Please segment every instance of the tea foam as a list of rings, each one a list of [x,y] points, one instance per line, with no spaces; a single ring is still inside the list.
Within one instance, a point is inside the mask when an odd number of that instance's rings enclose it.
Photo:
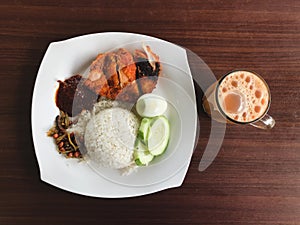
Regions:
[[[250,122],[255,120],[261,117],[266,111],[268,107],[269,97],[270,99],[268,88],[262,79],[256,75],[250,72],[246,71],[235,71],[224,78],[221,82],[218,89],[218,100],[223,112],[230,118],[236,121],[241,122]]]

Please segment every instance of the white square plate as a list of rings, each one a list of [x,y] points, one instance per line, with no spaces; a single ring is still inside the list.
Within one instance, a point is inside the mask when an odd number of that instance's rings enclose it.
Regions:
[[[181,185],[185,176],[193,153],[197,126],[197,113],[194,86],[188,63],[185,49],[179,46],[163,40],[148,36],[130,33],[111,32],[86,35],[58,42],[54,42],[49,45],[39,69],[32,98],[32,131],[35,150],[40,169],[41,179],[46,182],[62,189],[87,196],[112,198],[137,196],[152,193]],[[55,104],[55,92],[58,85],[57,80],[63,80],[75,74],[83,73],[97,55],[101,52],[109,51],[121,47],[125,47],[129,49],[141,48],[143,44],[149,45],[154,52],[159,55],[162,66],[162,76],[153,92],[164,97],[172,106],[169,112],[171,128],[170,144],[167,150],[169,152],[152,165],[138,169],[138,171],[128,176],[122,176],[114,170],[105,169],[100,173],[95,172],[87,163],[72,159],[67,159],[57,153],[55,143],[46,134],[59,111]]]

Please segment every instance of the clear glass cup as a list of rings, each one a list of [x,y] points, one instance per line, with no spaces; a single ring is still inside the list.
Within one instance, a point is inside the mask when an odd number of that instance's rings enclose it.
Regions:
[[[261,76],[254,72],[243,70],[236,70],[230,72],[222,77],[208,88],[203,97],[203,107],[205,112],[214,119],[220,122],[235,124],[249,124],[255,127],[263,129],[270,129],[274,127],[275,121],[271,116],[267,114],[271,103],[271,95],[270,90],[265,80]]]

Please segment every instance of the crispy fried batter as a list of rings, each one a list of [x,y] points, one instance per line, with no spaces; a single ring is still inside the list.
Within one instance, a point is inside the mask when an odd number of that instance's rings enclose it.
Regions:
[[[145,45],[144,49],[145,51],[140,50],[136,50],[134,55],[136,63],[137,69],[137,76],[139,87],[140,93],[144,94],[147,93],[151,93],[156,86],[158,78],[160,74],[160,68],[159,57],[151,51],[150,47]]]
[[[104,73],[107,80],[109,86],[118,89],[119,85],[119,80],[117,72],[117,66],[116,55],[114,52],[110,52],[106,54],[104,67],[103,69],[103,73]]]
[[[120,48],[117,52],[117,59],[119,75],[120,82],[120,86],[123,87],[127,86],[127,84],[135,80],[136,78],[136,67],[132,54],[127,50],[123,48]]]
[[[117,97],[118,100],[124,101],[128,101],[133,102],[137,99],[139,95],[139,91],[137,86],[135,82],[136,78],[136,67],[132,54],[127,50],[123,48],[121,48],[117,51],[116,55],[118,67],[118,71],[120,84],[121,91]]]
[[[139,89],[142,94],[151,93],[156,86],[158,78],[156,77],[148,77],[144,76],[146,77],[139,78],[137,81],[139,85]]]
[[[128,102],[135,102],[139,98],[141,94],[140,95],[138,84],[136,80],[132,81],[134,82],[129,83],[123,88],[119,94],[116,99],[117,100]]]
[[[147,56],[148,60],[151,65],[153,69],[154,72],[157,68],[156,69],[157,63],[158,61],[159,63],[159,56],[152,52],[151,48],[149,47],[151,46],[144,46],[144,49]]]
[[[106,78],[103,71],[106,53],[100,53],[92,63],[90,67],[90,71],[87,78],[84,83],[84,85],[85,85],[97,94],[102,95],[100,96],[105,95],[108,89],[107,79]]]
[[[144,51],[140,50],[135,51],[133,56],[127,49],[121,48],[114,52],[101,53],[97,57],[91,64],[90,71],[84,84],[97,94],[111,99],[117,99],[123,101],[135,102],[141,94],[152,92],[156,85],[160,70],[159,57],[151,51],[150,46],[145,46]]]

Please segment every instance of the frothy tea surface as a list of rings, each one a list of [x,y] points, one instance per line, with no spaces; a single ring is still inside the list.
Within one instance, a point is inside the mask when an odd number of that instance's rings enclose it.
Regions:
[[[259,77],[252,73],[247,71],[237,71],[228,75],[224,78],[219,86],[218,93],[218,100],[223,111],[228,117],[236,121],[243,122],[250,122],[255,120],[263,115],[266,111],[268,107],[269,97],[269,93],[268,88],[264,82]]]

